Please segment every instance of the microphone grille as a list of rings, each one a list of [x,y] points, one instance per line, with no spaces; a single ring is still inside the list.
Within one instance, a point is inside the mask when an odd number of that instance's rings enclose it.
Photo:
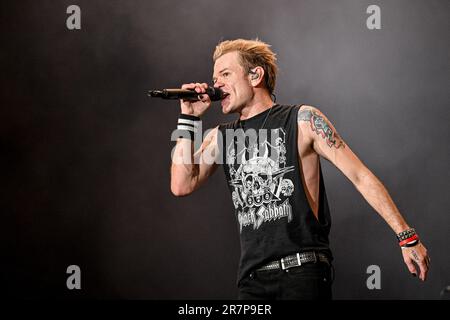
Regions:
[[[210,97],[211,101],[219,101],[224,97],[224,93],[220,88],[208,87],[207,92],[208,96]]]

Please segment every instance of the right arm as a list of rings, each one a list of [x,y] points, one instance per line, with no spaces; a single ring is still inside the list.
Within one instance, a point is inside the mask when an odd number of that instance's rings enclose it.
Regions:
[[[185,196],[190,194],[196,190],[206,181],[208,177],[212,175],[218,166],[216,159],[218,154],[217,145],[218,126],[208,133],[199,149],[194,154],[194,143],[190,139],[182,138],[178,139],[172,156],[171,175],[171,191],[176,196]],[[207,95],[203,95],[202,100],[195,102],[181,100],[181,113],[192,115],[199,117],[210,107],[211,101]],[[205,83],[192,83],[183,85],[181,89],[195,89],[199,94],[204,93],[208,85]]]
[[[212,157],[217,156],[217,140],[218,127],[209,132],[198,151],[194,153],[194,144],[191,140],[183,138],[178,138],[172,160],[171,173],[171,191],[176,196],[185,196],[190,194],[199,188],[215,171],[218,165],[216,161],[211,161]],[[188,151],[188,156],[183,154]]]

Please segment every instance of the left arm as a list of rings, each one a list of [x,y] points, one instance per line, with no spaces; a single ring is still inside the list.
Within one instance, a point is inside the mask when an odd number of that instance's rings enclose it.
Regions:
[[[303,106],[300,110],[298,116],[298,124],[303,134],[308,137],[315,152],[334,164],[353,184],[366,200],[380,215],[392,229],[397,234],[410,228],[396,206],[386,189],[380,181],[362,162],[352,151],[339,135],[334,127],[321,111],[311,106]],[[403,258],[411,273],[415,276],[416,272],[415,265],[411,262],[414,261],[420,266],[420,279],[425,280],[428,269],[429,259],[426,248],[420,243],[416,246],[408,248],[402,248]]]

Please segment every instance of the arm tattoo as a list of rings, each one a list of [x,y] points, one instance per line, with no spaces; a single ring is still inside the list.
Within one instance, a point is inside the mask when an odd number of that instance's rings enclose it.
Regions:
[[[318,135],[325,139],[327,144],[330,148],[334,146],[337,149],[342,146],[345,149],[345,145],[342,139],[337,132],[333,130],[330,124],[320,114],[315,111],[310,109],[302,110],[298,113],[298,122],[302,121],[309,122],[313,131]]]

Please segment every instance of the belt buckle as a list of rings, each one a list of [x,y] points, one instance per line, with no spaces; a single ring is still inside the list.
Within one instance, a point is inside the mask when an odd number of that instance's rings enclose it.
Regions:
[[[296,254],[297,262],[299,264],[295,265],[285,266],[284,262],[284,258],[281,258],[281,264],[282,270],[284,270],[294,267],[303,265],[302,264],[300,258],[300,254],[298,253]]]

